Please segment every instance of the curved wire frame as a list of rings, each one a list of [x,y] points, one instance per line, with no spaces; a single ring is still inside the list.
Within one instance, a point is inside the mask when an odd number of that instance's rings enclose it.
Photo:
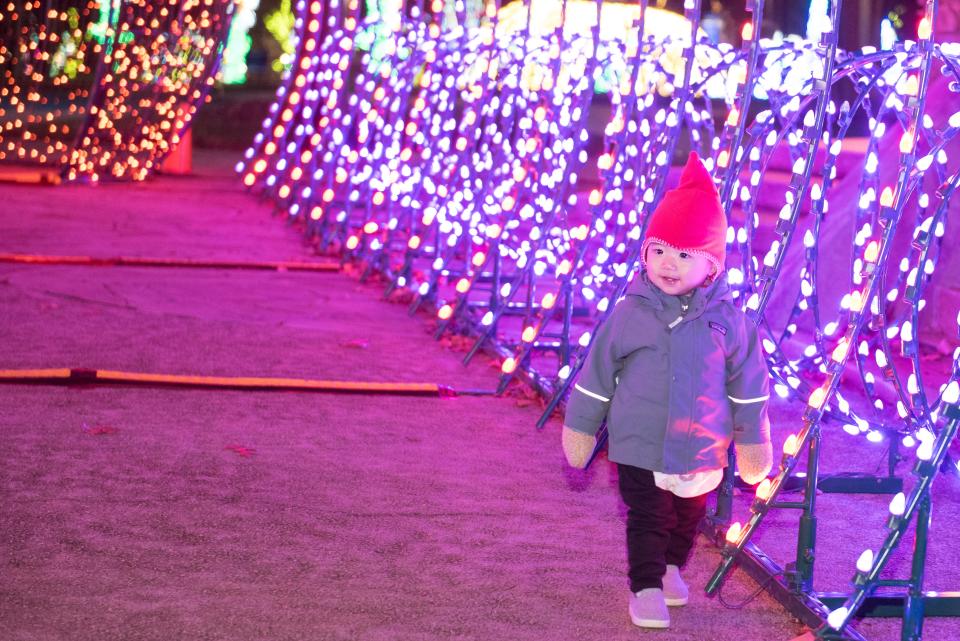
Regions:
[[[926,293],[936,278],[960,167],[948,153],[960,125],[960,112],[948,114],[949,104],[960,105],[960,46],[932,38],[936,2],[930,1],[918,38],[885,50],[842,51],[831,28],[817,41],[759,39],[763,2],[747,3],[754,16],[741,32],[741,47],[711,44],[700,30],[700,2],[685,2],[685,28],[660,34],[648,24],[652,10],[641,0],[625,36],[604,40],[601,27],[605,3],[596,2],[589,30],[564,19],[575,0],[530,0],[512,25],[501,24],[498,3],[424,2],[379,7],[368,16],[356,0],[344,4],[298,4],[298,60],[283,84],[266,122],[237,169],[246,187],[272,200],[319,246],[385,280],[386,293],[437,313],[437,337],[452,331],[474,337],[466,361],[483,348],[501,359],[501,392],[517,376],[533,384],[548,401],[540,426],[563,402],[596,332],[642,266],[639,253],[646,222],[673,178],[670,167],[694,149],[707,159],[729,218],[727,277],[741,306],[758,325],[777,395],[804,407],[803,428],[787,441],[778,474],[763,487],[745,526],[739,526],[718,577],[727,570],[795,467],[798,455],[829,421],[872,442],[896,442],[926,461],[948,432],[960,365],[937,381],[922,367],[921,328],[925,326]],[[591,118],[604,118],[602,142],[590,140]],[[534,20],[549,6],[557,13],[541,25]],[[593,94],[600,80],[610,91],[604,99]],[[832,3],[829,24],[836,24],[840,3]],[[933,109],[926,102],[928,92],[938,92]]]

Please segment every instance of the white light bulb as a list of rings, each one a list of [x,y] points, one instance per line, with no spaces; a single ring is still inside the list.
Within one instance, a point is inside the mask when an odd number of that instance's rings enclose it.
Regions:
[[[943,402],[949,404],[956,404],[960,398],[960,384],[955,380],[950,382],[943,393],[942,398]]]
[[[903,492],[900,492],[894,496],[890,502],[889,509],[890,514],[896,516],[901,516],[905,510],[905,496]]]
[[[860,572],[867,573],[873,568],[874,556],[872,549],[865,549],[856,562],[856,567]]]
[[[839,630],[845,623],[848,613],[848,609],[845,607],[840,607],[829,614],[827,618],[827,623],[831,628]]]
[[[919,390],[916,376],[914,373],[910,373],[908,380],[908,390],[911,395],[919,394]]]
[[[905,321],[901,329],[900,334],[901,340],[905,342],[909,342],[913,340],[912,322],[908,321]]]
[[[734,522],[728,529],[727,533],[725,538],[728,543],[735,544],[739,538],[743,530],[742,525],[738,522]]]

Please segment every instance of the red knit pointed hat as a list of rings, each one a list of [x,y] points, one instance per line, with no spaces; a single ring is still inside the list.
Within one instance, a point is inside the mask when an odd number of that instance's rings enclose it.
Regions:
[[[696,152],[691,152],[681,175],[679,186],[666,193],[651,216],[641,250],[641,256],[645,265],[648,245],[655,242],[707,258],[716,268],[717,275],[723,271],[725,262],[727,222],[716,187]]]

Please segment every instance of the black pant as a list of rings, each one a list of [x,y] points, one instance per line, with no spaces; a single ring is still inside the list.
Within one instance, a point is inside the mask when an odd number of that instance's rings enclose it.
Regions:
[[[655,485],[652,471],[618,463],[619,485],[620,493],[628,509],[627,518],[627,542],[630,588],[633,593],[648,588],[662,588],[662,578],[665,573],[667,564],[682,567],[686,562],[692,548],[699,523],[705,514],[707,494],[689,498],[679,497]]]

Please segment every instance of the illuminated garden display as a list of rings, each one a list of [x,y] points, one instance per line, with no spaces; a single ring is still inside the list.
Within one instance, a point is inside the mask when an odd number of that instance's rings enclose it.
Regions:
[[[55,169],[67,180],[144,179],[178,143],[214,81],[234,5],[233,0],[172,0],[166,3],[141,0],[58,2],[47,0],[9,1],[0,10],[0,163],[28,164]]]
[[[236,168],[245,187],[274,201],[318,246],[386,280],[386,294],[437,315],[437,336],[453,332],[473,339],[467,362],[482,350],[501,362],[501,392],[516,377],[535,387],[548,402],[540,426],[562,404],[599,323],[605,319],[639,268],[639,249],[646,219],[675,175],[670,169],[692,149],[708,160],[729,215],[727,271],[737,299],[759,326],[777,396],[804,409],[801,426],[785,443],[778,474],[759,486],[749,516],[730,525],[723,561],[707,588],[714,593],[737,557],[751,556],[750,537],[772,508],[801,511],[795,571],[781,581],[821,624],[815,636],[859,638],[849,620],[879,584],[900,588],[906,597],[903,634],[920,629],[924,546],[918,544],[912,577],[890,584],[878,576],[911,522],[925,542],[931,480],[946,463],[960,417],[960,365],[935,381],[921,370],[920,336],[945,239],[955,234],[949,214],[960,176],[954,139],[960,129],[960,45],[937,38],[938,2],[928,0],[914,38],[883,50],[844,51],[837,47],[838,1],[812,20],[811,39],[760,40],[763,0],[746,3],[753,19],[742,26],[740,47],[710,43],[700,29],[701,3],[687,0],[683,17],[634,4],[533,0],[506,5],[456,2],[382,3],[366,11],[358,1],[301,2],[296,7],[296,57],[261,132]],[[916,479],[910,491],[893,495],[887,533],[867,534],[847,601],[831,609],[813,597],[813,553],[820,436],[826,426],[913,453]],[[807,473],[802,501],[782,502],[779,493],[805,454]],[[715,524],[732,519],[730,476],[721,488]],[[590,119],[602,111],[603,140],[590,140]]]

